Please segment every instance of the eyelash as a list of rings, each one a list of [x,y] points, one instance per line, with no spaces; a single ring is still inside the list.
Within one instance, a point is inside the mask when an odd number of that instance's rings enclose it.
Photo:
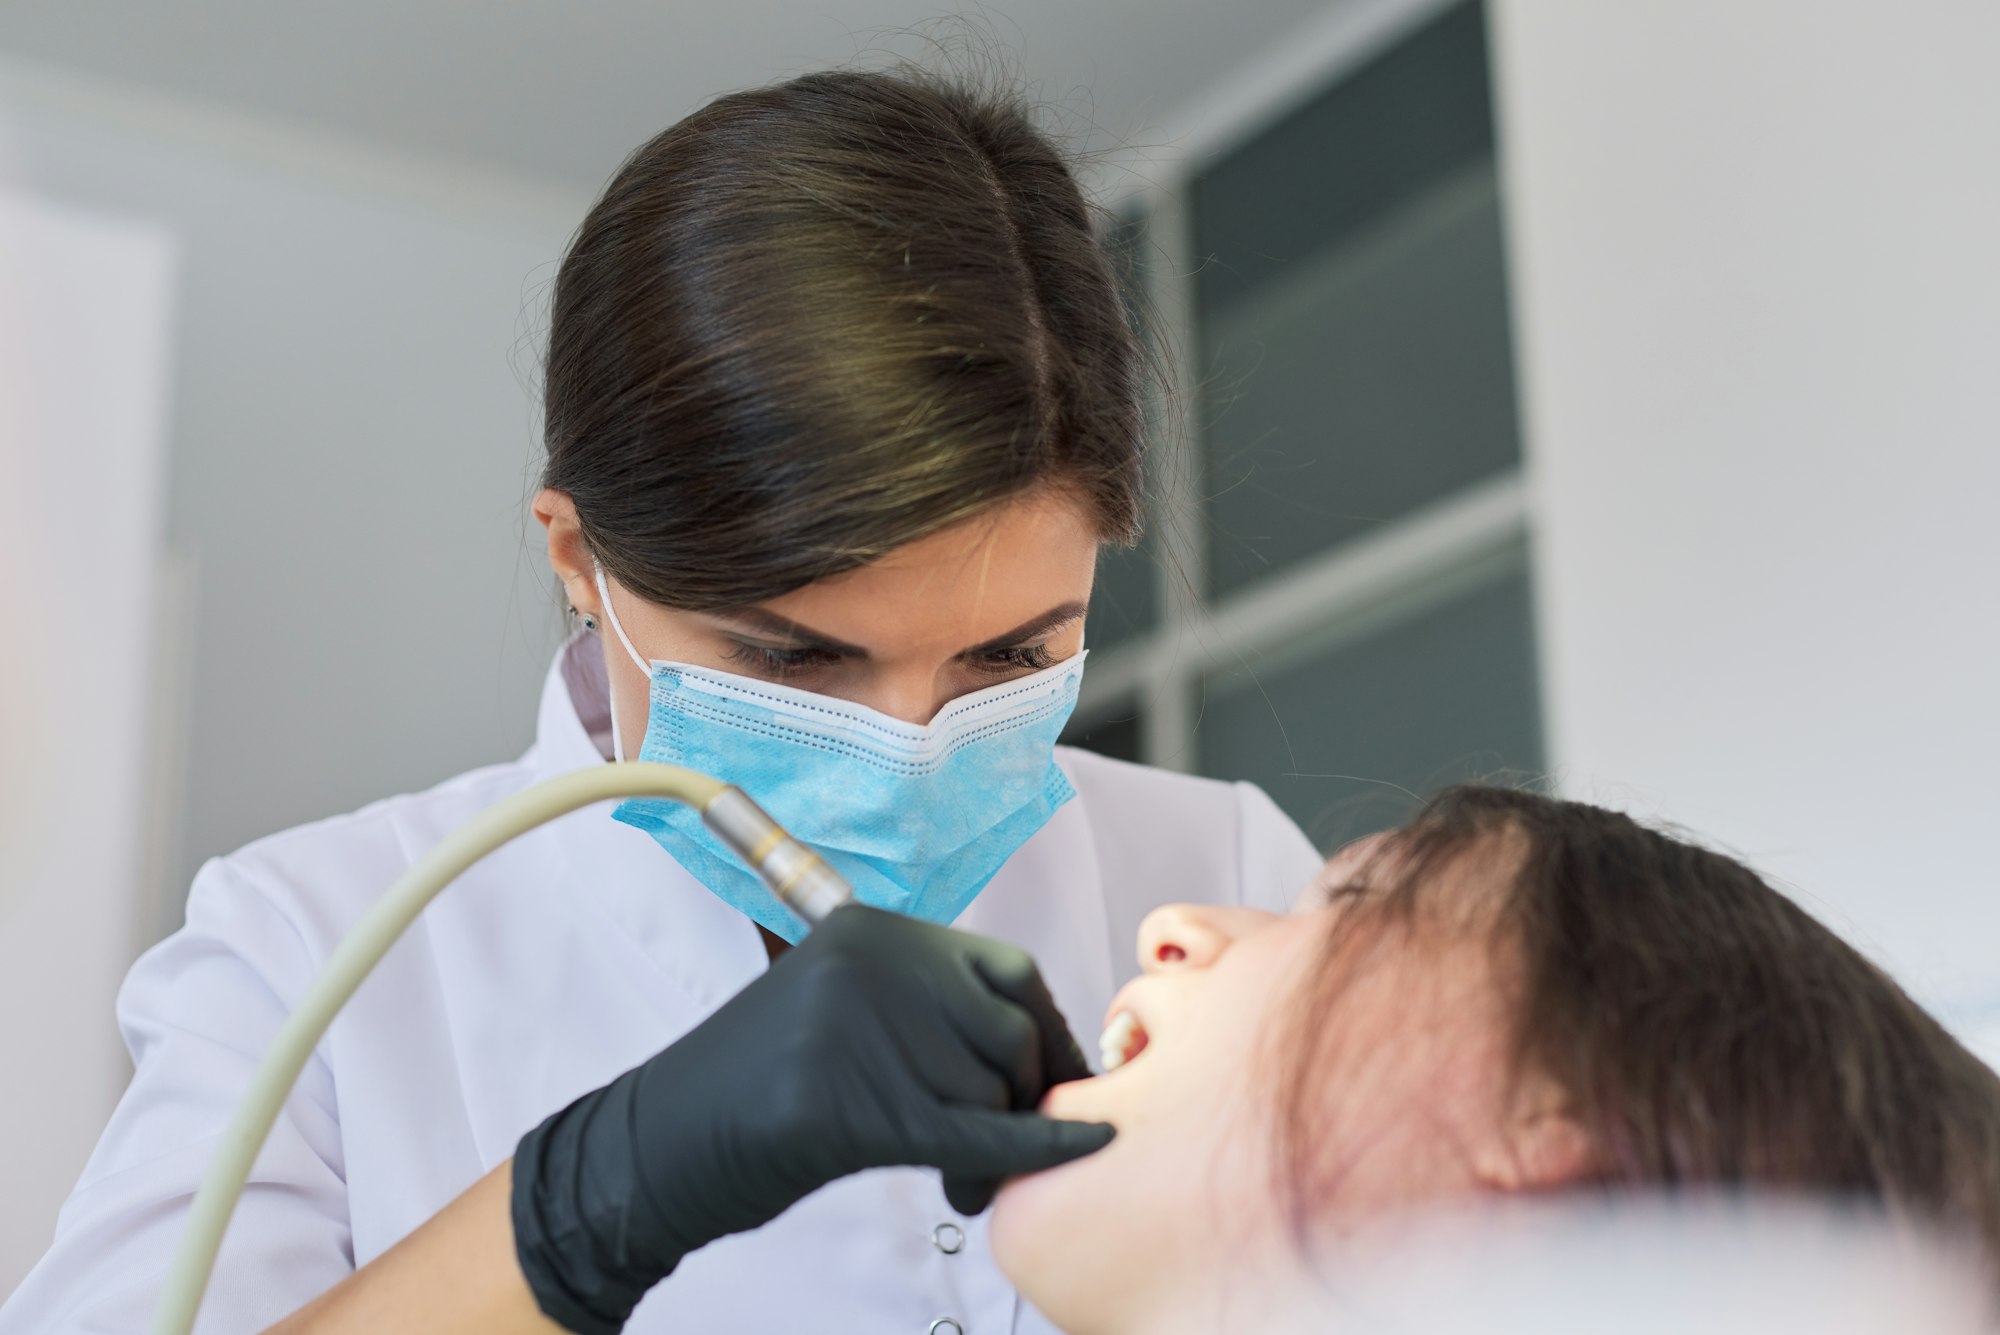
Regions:
[[[839,661],[839,656],[815,648],[775,649],[739,642],[725,656],[732,662],[746,666],[767,676],[780,679],[799,675],[815,668],[828,666]]]
[[[774,649],[738,641],[726,656],[730,661],[776,679],[793,677],[840,662],[840,656],[817,648]],[[977,664],[978,670],[993,674],[1018,671],[1038,671],[1053,666],[1056,661],[1044,643],[992,651]]]
[[[992,651],[979,666],[980,670],[995,673],[1018,670],[1037,671],[1053,666],[1056,661],[1044,643]]]

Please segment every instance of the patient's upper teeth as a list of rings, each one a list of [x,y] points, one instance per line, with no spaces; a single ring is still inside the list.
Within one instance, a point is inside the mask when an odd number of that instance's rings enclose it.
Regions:
[[[1099,1042],[1101,1063],[1105,1072],[1114,1071],[1124,1064],[1128,1048],[1137,1028],[1137,1020],[1130,1012],[1121,1010],[1112,1019],[1103,1031]]]

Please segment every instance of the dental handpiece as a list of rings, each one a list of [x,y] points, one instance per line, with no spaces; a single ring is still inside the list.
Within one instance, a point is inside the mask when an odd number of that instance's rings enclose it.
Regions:
[[[791,836],[741,790],[689,769],[643,762],[595,766],[560,776],[511,796],[473,818],[415,861],[347,934],[281,1026],[223,1135],[193,1202],[151,1326],[153,1335],[187,1335],[191,1332],[225,1232],[258,1154],[302,1069],[342,1006],[424,907],[475,862],[508,841],[548,821],[593,803],[624,797],[665,797],[698,809],[709,827],[758,874],[780,899],[811,926],[854,897],[846,881],[817,854]]]
[[[705,824],[761,877],[777,897],[806,922],[815,926],[837,907],[854,899],[849,883],[809,847],[794,838],[739,788],[725,785],[700,811]]]

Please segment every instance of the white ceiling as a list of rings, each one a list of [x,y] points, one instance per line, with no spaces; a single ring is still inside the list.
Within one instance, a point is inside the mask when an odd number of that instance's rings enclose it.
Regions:
[[[1090,132],[1091,146],[1153,140],[1202,95],[1283,49],[1289,37],[1352,0],[993,0],[946,9],[955,0],[702,0],[95,0],[10,0],[0,4],[0,52],[408,153],[463,160],[576,190],[595,191],[625,154],[653,133],[718,93],[881,52],[920,57],[927,48],[911,27],[1005,56],[1038,96],[1062,105],[1073,133]]]

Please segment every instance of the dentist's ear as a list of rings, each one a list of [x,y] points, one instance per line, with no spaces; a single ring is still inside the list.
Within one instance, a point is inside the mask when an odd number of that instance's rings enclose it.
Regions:
[[[588,545],[584,539],[573,500],[568,493],[545,487],[534,498],[531,511],[546,530],[548,560],[562,583],[570,605],[580,613],[602,621],[604,612],[592,578],[593,565]]]

